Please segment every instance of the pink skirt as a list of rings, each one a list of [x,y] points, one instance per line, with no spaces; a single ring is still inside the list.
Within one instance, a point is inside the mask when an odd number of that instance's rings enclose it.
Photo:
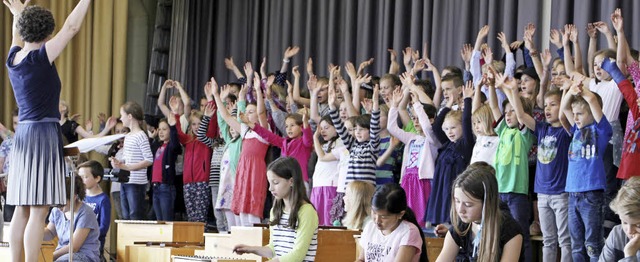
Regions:
[[[319,221],[319,225],[324,226],[331,226],[332,224],[330,212],[332,207],[332,200],[336,197],[337,193],[337,187],[327,186],[320,187],[313,187],[312,189],[310,201],[316,209],[318,216]]]
[[[431,190],[431,181],[428,179],[419,179],[418,172],[418,168],[407,168],[401,182],[401,187],[405,190],[407,198],[407,202],[408,206],[412,209],[416,216],[419,225],[424,225],[425,223],[424,219],[427,206],[428,200]]]

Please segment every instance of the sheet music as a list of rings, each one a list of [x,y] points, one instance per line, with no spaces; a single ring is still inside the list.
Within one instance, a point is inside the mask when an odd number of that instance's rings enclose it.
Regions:
[[[115,134],[117,135],[112,135],[94,138],[87,138],[79,140],[64,147],[67,148],[77,147],[81,153],[86,153],[95,149],[103,145],[109,144],[115,141],[124,137],[124,134]]]

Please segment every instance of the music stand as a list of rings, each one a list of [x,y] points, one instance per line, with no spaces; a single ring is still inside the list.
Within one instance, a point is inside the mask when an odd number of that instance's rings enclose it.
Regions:
[[[65,156],[69,161],[70,165],[69,169],[70,185],[70,209],[70,217],[69,240],[69,262],[73,262],[73,236],[75,224],[74,218],[75,204],[75,181],[76,169],[75,167],[80,155],[80,150],[76,147],[65,147],[63,150]]]

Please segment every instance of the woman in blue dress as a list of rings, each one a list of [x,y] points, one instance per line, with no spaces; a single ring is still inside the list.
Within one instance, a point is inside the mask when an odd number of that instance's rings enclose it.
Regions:
[[[7,197],[7,204],[16,206],[10,229],[10,247],[13,261],[19,261],[23,249],[26,261],[37,261],[44,232],[43,222],[47,216],[50,206],[66,205],[66,198],[64,174],[65,170],[59,121],[60,117],[58,107],[61,88],[61,84],[54,62],[79,29],[90,5],[91,0],[81,0],[68,17],[59,32],[52,36],[56,24],[50,11],[38,6],[27,6],[29,1],[15,0],[2,0],[13,15],[13,23],[12,42],[6,63],[8,74],[19,110],[20,129],[16,131],[11,157]]]

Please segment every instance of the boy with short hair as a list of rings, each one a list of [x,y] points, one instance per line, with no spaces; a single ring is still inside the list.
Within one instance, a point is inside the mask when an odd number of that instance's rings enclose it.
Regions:
[[[94,160],[91,160],[78,165],[78,175],[81,177],[86,189],[86,196],[84,202],[93,209],[94,213],[96,214],[100,230],[99,240],[100,242],[100,257],[103,258],[103,254],[105,242],[105,238],[111,222],[111,205],[109,197],[106,193],[104,193],[99,184],[102,181],[104,173],[104,169],[100,163]]]
[[[572,242],[572,255],[574,261],[584,261],[588,260],[597,261],[604,244],[603,221],[604,190],[606,186],[606,174],[603,159],[608,142],[611,138],[613,133],[611,125],[602,110],[602,103],[599,96],[583,86],[582,80],[586,78],[580,74],[574,73],[574,83],[568,91],[562,102],[562,109],[568,120],[573,127],[570,132],[573,136],[568,153],[569,159],[565,192],[569,192],[569,206],[568,219]]]

